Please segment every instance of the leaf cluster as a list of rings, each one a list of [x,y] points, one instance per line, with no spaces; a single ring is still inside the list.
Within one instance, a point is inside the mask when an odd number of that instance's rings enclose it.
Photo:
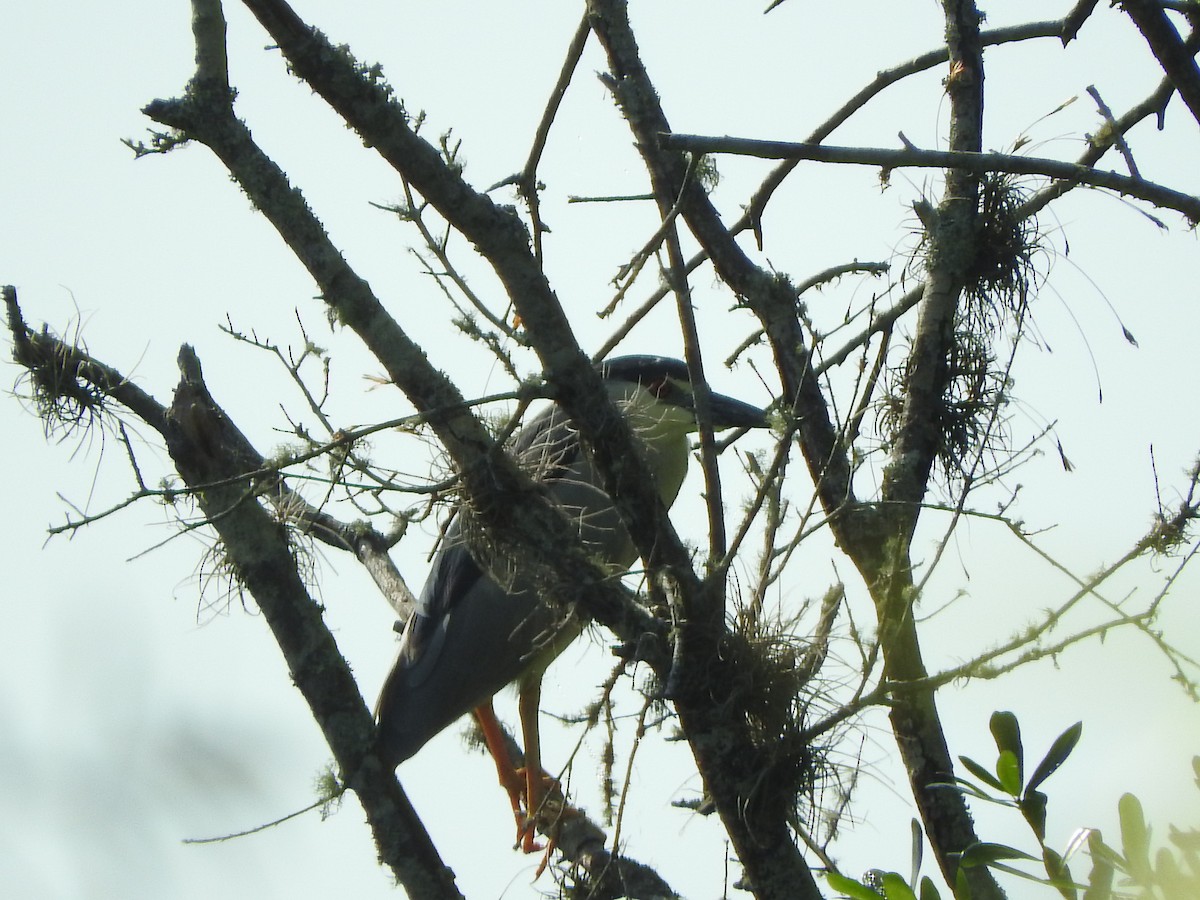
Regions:
[[[1200,829],[1183,830],[1169,826],[1169,845],[1152,850],[1152,828],[1147,824],[1140,800],[1130,792],[1119,799],[1120,850],[1105,842],[1099,829],[1079,828],[1062,854],[1045,844],[1048,795],[1039,788],[1067,761],[1082,735],[1082,723],[1076,723],[1060,734],[1026,779],[1024,751],[1018,719],[1012,712],[1000,711],[993,713],[989,724],[998,752],[990,767],[964,756],[958,758],[975,781],[960,778],[945,787],[982,801],[1018,810],[1036,838],[1037,854],[1004,844],[980,841],[961,853],[959,875],[951,891],[954,900],[970,900],[972,893],[965,875],[966,870],[981,866],[1050,888],[1065,900],[1192,900],[1200,896]],[[918,880],[920,834],[915,835],[914,873],[909,880],[897,873],[871,870],[860,881],[832,871],[826,876],[830,886],[852,900],[941,900],[941,892],[927,875]],[[1083,847],[1092,863],[1085,883],[1072,875],[1069,861]],[[1200,788],[1200,755],[1192,759],[1196,784]],[[1017,867],[1014,863],[1040,863],[1042,871],[1036,872]]]

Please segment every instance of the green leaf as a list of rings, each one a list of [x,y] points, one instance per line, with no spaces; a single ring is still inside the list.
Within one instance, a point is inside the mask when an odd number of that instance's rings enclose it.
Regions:
[[[918,819],[914,817],[910,820],[911,836],[911,872],[910,883],[915,884],[922,864],[923,854],[923,833],[921,825]]]
[[[895,872],[887,872],[882,875],[882,884],[884,896],[889,900],[917,900],[915,893],[904,878]]]
[[[971,900],[972,896],[969,881],[967,877],[965,868],[960,866],[956,873],[954,889],[953,888],[955,900]]]
[[[1018,807],[1040,843],[1044,843],[1045,837],[1045,827],[1047,812],[1047,797],[1043,792],[1026,790],[1025,794],[1018,802]]]
[[[1071,753],[1081,737],[1082,729],[1082,722],[1077,722],[1058,736],[1045,756],[1038,764],[1029,780],[1026,790],[1031,791],[1039,787],[1041,783],[1062,765]]]
[[[1102,840],[1101,832],[1097,829],[1091,831],[1087,838],[1089,855],[1092,861],[1092,867],[1088,877],[1088,886],[1084,894],[1084,900],[1112,900],[1112,884],[1115,871],[1113,859],[1119,859],[1119,855]]]
[[[834,872],[826,872],[825,877],[827,882],[832,889],[840,892],[853,900],[887,900],[882,895],[858,881],[849,878]]]
[[[1016,859],[1038,862],[1038,858],[1018,849],[1003,844],[984,842],[979,842],[969,846],[961,855],[960,865],[963,869],[981,865],[989,865],[999,860]]]
[[[1167,897],[1185,897],[1185,880],[1174,856],[1169,849],[1162,847],[1156,854],[1155,876],[1158,884]]]
[[[998,791],[1003,791],[1004,789],[1000,781],[983,766],[968,757],[962,756],[958,757],[964,767],[973,775],[981,781]]]
[[[927,876],[921,877],[919,900],[941,900],[940,894],[934,882]]]
[[[1169,828],[1168,839],[1187,856],[1197,856],[1200,852],[1200,830],[1190,829],[1185,832],[1172,825]],[[1194,867],[1200,874],[1200,864]]]
[[[1099,830],[1095,830],[1088,838],[1088,852],[1094,861],[1101,861],[1112,869],[1124,872],[1128,869],[1125,860],[1118,851],[1103,841]]]
[[[1022,781],[1021,762],[1016,753],[1009,750],[1001,750],[996,762],[996,774],[1004,792],[1014,797],[1020,796],[1022,792]]]
[[[1005,751],[1011,752],[1016,758],[1018,781],[1023,781],[1023,750],[1019,724],[1016,717],[1012,712],[1004,711],[993,712],[989,725],[998,750],[1003,755]]]
[[[1056,888],[1066,900],[1077,900],[1077,891],[1069,869],[1061,856],[1051,848],[1043,846],[1043,862],[1051,885]]]
[[[1146,825],[1142,806],[1138,798],[1131,793],[1126,793],[1119,799],[1118,808],[1122,841],[1122,849],[1129,873],[1138,884],[1147,885],[1151,877],[1151,870],[1149,856],[1149,831]]]
[[[1141,810],[1141,801],[1131,793],[1125,793],[1117,803],[1117,814],[1121,819],[1121,848],[1129,868],[1129,874],[1140,884],[1146,884],[1150,879],[1150,830],[1146,826],[1146,816]]]

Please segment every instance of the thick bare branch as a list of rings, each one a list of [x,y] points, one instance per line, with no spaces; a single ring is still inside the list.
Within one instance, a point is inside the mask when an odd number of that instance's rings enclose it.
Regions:
[[[395,778],[374,756],[374,722],[350,671],[301,578],[286,525],[269,514],[254,497],[278,483],[277,476],[259,477],[264,461],[208,394],[194,353],[186,346],[180,353],[181,380],[170,409],[163,407],[109,366],[43,332],[31,333],[21,318],[15,290],[6,287],[4,296],[18,361],[32,373],[56,371],[55,390],[67,395],[82,387],[122,404],[162,436],[182,478],[222,541],[223,550],[238,579],[254,596],[283,652],[294,681],[325,734],[343,774],[360,799],[373,828],[381,856],[414,898],[458,898],[449,869],[445,868]]]
[[[849,460],[839,442],[817,381],[811,375],[812,364],[797,314],[795,290],[786,280],[755,265],[738,245],[700,186],[684,182],[688,164],[684,154],[660,147],[659,136],[671,130],[641,60],[621,1],[592,3],[593,27],[608,53],[610,70],[608,84],[634,133],[657,196],[684,197],[683,216],[721,278],[737,296],[742,297],[760,319],[774,352],[786,401],[801,423],[801,446],[825,508],[853,508]]]
[[[1061,35],[1061,39],[1064,47],[1076,38],[1083,25],[1095,10],[1099,0],[1079,0],[1064,19]]]
[[[1161,3],[1153,0],[1122,0],[1121,7],[1135,24],[1196,121],[1200,126],[1200,70],[1192,52],[1188,49],[1168,17]]]
[[[413,132],[404,109],[387,87],[300,19],[283,0],[243,0],[287,57],[294,73],[308,82],[391,166],[404,176],[491,263],[520,317],[557,401],[574,420],[627,526],[635,546],[653,573],[676,580],[683,596],[696,596],[700,588],[687,551],[676,533],[636,447],[628,425],[606,396],[598,375],[580,349],[567,318],[530,247],[527,232],[514,211],[497,206],[486,194],[473,190],[433,147]],[[434,392],[444,403],[453,387],[429,366],[424,357],[336,253],[305,205],[285,200],[284,193],[293,193],[282,173],[254,147],[230,110],[215,124],[214,149],[309,268],[331,304],[383,362],[393,380],[420,409]],[[510,513],[492,519],[494,490],[513,491],[502,507],[533,519],[548,515],[558,520],[558,535],[565,536],[563,516],[542,502],[536,515],[528,505],[531,486],[509,463],[496,459],[481,425],[461,419],[454,424],[432,424],[464,475],[467,496],[486,502],[480,521],[497,529],[493,535],[503,541],[517,534],[534,534],[541,525],[516,526]],[[261,205],[280,198],[308,220],[302,238],[293,241],[284,231],[289,221]],[[611,602],[592,609],[590,591],[579,594],[576,576],[576,595],[587,610],[606,626],[619,619]],[[322,248],[320,255],[333,269],[318,275],[306,258],[310,242]],[[273,169],[271,194],[262,191],[255,171]],[[239,174],[244,154],[260,157],[246,179]],[[352,288],[352,297],[342,297],[338,288]],[[331,272],[337,272],[345,284],[331,282]],[[391,343],[403,348],[400,361]],[[581,559],[579,571],[592,571]]]
[[[167,415],[163,435],[174,463],[187,484],[197,489],[199,503],[217,533],[238,580],[253,594],[286,659],[293,681],[306,698],[348,784],[360,799],[371,825],[382,860],[388,864],[411,897],[446,898],[459,897],[450,869],[446,868],[390,768],[382,764],[374,752],[375,723],[349,668],[324,621],[320,605],[311,598],[300,576],[286,527],[250,498],[253,485],[236,480],[261,462],[244,436],[214,402],[203,381],[200,363],[186,345],[180,352],[181,380]]]
[[[680,196],[685,221],[713,261],[719,276],[757,312],[775,351],[777,365],[783,377],[786,402],[794,408],[807,439],[801,442],[821,492],[838,506],[849,490],[849,465],[835,448],[836,441],[820,390],[807,374],[808,365],[792,287],[757,268],[735,243],[701,188],[687,179],[689,164],[681,153],[659,148],[656,135],[670,130],[638,51],[623,0],[594,0],[588,4],[593,29],[606,51],[610,71],[606,81],[633,131],[660,205],[669,208]],[[708,695],[679,696],[674,699],[699,768],[758,897],[811,897],[820,896],[811,872],[788,833],[785,798],[766,798],[750,805],[744,788],[758,778],[749,771],[762,754],[750,745],[740,723],[714,698],[728,695],[729,686],[711,675],[695,681]],[[688,667],[698,673],[724,656],[717,641],[721,632],[709,625],[691,632],[682,647],[693,661]]]
[[[882,495],[890,511],[893,565],[884,568],[872,590],[877,610],[885,677],[894,683],[921,680],[926,674],[912,608],[914,601],[910,544],[935,458],[941,444],[942,407],[952,374],[949,363],[959,302],[976,252],[979,176],[958,168],[946,171],[944,194],[928,233],[929,248],[926,280],[904,378],[902,408],[883,478]],[[979,840],[962,796],[937,787],[953,778],[953,763],[932,691],[898,694],[889,716],[924,827],[938,864],[948,883],[956,883],[960,853]],[[950,108],[949,147],[954,152],[979,153],[982,145],[984,74],[979,12],[972,0],[944,0],[949,69],[945,82]],[[981,867],[966,871],[973,897],[992,898],[1004,896],[988,869]]]
[[[464,494],[471,499],[482,522],[495,527],[498,543],[521,546],[521,535],[538,535],[530,543],[547,548],[559,542],[565,547],[573,543],[571,526],[501,451],[454,385],[430,365],[423,352],[384,309],[368,284],[350,268],[298,191],[289,184],[285,175],[256,145],[245,126],[235,118],[226,91],[212,93],[196,85],[184,100],[155,101],[146,108],[147,115],[209,146],[224,163],[317,282],[324,299],[359,336],[418,410],[422,411],[460,470]],[[576,553],[543,552],[538,557],[556,563],[564,584],[571,584],[571,592],[599,620],[629,639],[644,633],[659,633],[663,630],[614,586],[575,543]],[[589,364],[584,368],[596,378]]]

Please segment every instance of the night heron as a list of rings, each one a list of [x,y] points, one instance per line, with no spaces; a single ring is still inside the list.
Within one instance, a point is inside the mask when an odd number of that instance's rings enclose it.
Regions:
[[[532,821],[555,784],[541,768],[538,722],[541,682],[546,668],[580,633],[585,624],[566,597],[544,603],[530,577],[517,570],[486,573],[475,557],[460,514],[447,530],[417,604],[404,629],[397,659],[384,685],[377,707],[381,753],[386,763],[396,765],[412,756],[430,739],[462,715],[474,713],[509,797],[525,851],[534,850]],[[633,544],[564,410],[553,404],[520,430],[512,448],[518,464],[548,488],[548,493],[574,524],[587,551],[611,573],[622,575],[637,557]],[[657,356],[626,356],[600,363],[600,372],[609,395],[630,422],[666,507],[675,500],[687,471],[689,434],[697,430],[692,385],[685,362]],[[492,710],[492,696],[510,683],[517,684],[525,757],[523,773],[513,767],[505,738]],[[710,394],[709,411],[713,428],[765,426],[764,411],[724,395]]]

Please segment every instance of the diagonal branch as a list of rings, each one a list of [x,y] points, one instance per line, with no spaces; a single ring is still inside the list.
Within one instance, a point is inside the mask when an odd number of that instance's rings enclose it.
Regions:
[[[527,537],[529,546],[575,546],[575,553],[545,552],[538,556],[553,563],[559,578],[596,618],[625,637],[662,630],[607,579],[571,537],[571,525],[502,451],[452,383],[430,365],[423,352],[386,311],[367,283],[350,268],[302,197],[274,162],[266,157],[234,115],[225,89],[211,90],[194,82],[184,100],[154,101],[145,110],[150,117],[210,146],[312,275],[325,300],[360,337],[437,433],[462,475],[464,492],[483,522],[494,527],[498,542],[520,553]]]
[[[255,143],[233,113],[229,84],[192,81],[183,99],[152,102],[145,110],[150,117],[211,148],[309,271],[340,320],[356,332],[419,411],[423,411],[462,475],[462,493],[502,557],[519,559],[552,595],[573,598],[580,608],[614,632],[656,670],[663,683],[671,683],[672,663],[666,626],[643,610],[587,556],[566,516],[502,452],[476,417],[467,412],[454,386],[434,368],[336,249],[300,194]],[[344,49],[334,48],[278,0],[245,0],[300,75],[490,261],[509,294],[544,365],[557,402],[572,416],[627,524],[634,541],[656,578],[689,605],[702,589],[687,552],[676,535],[635,447],[627,422],[608,401],[596,371],[580,351],[565,316],[528,245],[528,238],[517,216],[469,187],[410,126],[403,108],[379,82],[377,72],[359,67]],[[748,739],[742,735],[740,759],[749,772],[756,770]],[[711,667],[713,680],[733,682],[720,671],[735,664],[728,655]],[[710,730],[729,732],[721,717],[713,715]]]
[[[651,570],[676,580],[683,596],[695,596],[700,588],[687,551],[672,526],[626,422],[606,396],[599,375],[581,351],[568,320],[529,245],[529,236],[516,214],[471,188],[457,171],[445,164],[437,149],[413,132],[403,105],[392,96],[390,88],[318,32],[306,25],[284,0],[242,0],[277,43],[294,73],[305,80],[382,158],[414,186],[447,221],[469,239],[495,270],[524,326],[557,401],[575,422],[642,558]],[[271,161],[260,152],[229,108],[171,122],[157,117],[166,111],[160,101],[147,109],[151,117],[198,136],[214,150],[288,242],[321,286],[325,299],[363,339],[419,410],[428,398],[440,397],[439,407],[457,391],[432,367],[330,244],[310,211]],[[566,522],[558,511],[531,499],[532,485],[508,461],[499,459],[480,423],[459,416],[455,423],[432,423],[464,477],[467,496],[486,505],[480,521],[494,527],[493,536],[503,542],[513,536],[556,533],[565,540]],[[612,598],[593,609],[593,593],[606,593],[600,587],[580,598],[584,607],[606,626],[622,618]],[[305,217],[304,234],[291,239],[289,215]],[[319,249],[322,271],[310,264],[310,246]],[[277,200],[293,210],[281,216],[269,208]],[[505,513],[490,508],[498,487]],[[253,154],[257,160],[248,172],[240,157]],[[270,168],[270,188],[257,179]],[[580,559],[581,571],[595,571]],[[389,345],[403,346],[399,356]]]
[[[227,557],[241,583],[252,593],[280,646],[293,679],[323,731],[342,772],[358,796],[374,832],[381,857],[412,896],[435,900],[458,897],[453,880],[395,778],[374,755],[374,721],[316,603],[303,584],[286,526],[261,506],[255,497],[278,481],[277,476],[260,478],[264,460],[207,393],[195,354],[186,346],[180,353],[181,380],[171,407],[166,409],[112,368],[47,333],[30,332],[21,317],[14,288],[5,287],[4,298],[17,362],[32,373],[57,371],[56,389],[69,394],[68,382],[120,403],[161,434],[184,482],[192,490],[208,521],[220,537]]]
[[[431,366],[421,350],[386,312],[367,284],[350,268],[300,194],[292,188],[283,172],[261,151],[232,111],[232,93],[223,72],[209,70],[209,79],[194,78],[182,99],[153,101],[145,114],[177,131],[165,139],[169,145],[194,138],[212,149],[308,270],[343,323],[352,327],[418,409],[423,411],[462,475],[463,491],[502,555],[527,561],[534,577],[544,579],[558,596],[575,597],[586,611],[629,642],[639,641],[645,659],[666,674],[665,629],[592,561],[579,543],[574,527],[498,446],[480,420],[468,410],[455,386]],[[416,171],[455,191],[469,212],[492,215],[490,237],[504,245],[521,228],[515,217],[493,206],[486,197],[473,193],[408,127],[402,109],[377,92],[370,74],[356,71],[345,51],[335,51],[302,24],[284,4],[262,4],[279,15],[305,50],[328,50],[326,57],[304,56],[305,64],[328,76],[365,104],[352,105],[354,113],[382,127],[388,149],[408,148],[420,158]],[[401,858],[412,852],[400,831],[386,848],[388,834],[375,831],[383,856]],[[602,398],[598,375],[580,354],[580,365]],[[220,29],[196,31],[197,41],[224,39]],[[353,788],[367,776],[342,764]],[[524,269],[522,275],[534,274],[551,300],[558,306],[539,272]],[[380,776],[395,785],[394,772]],[[632,436],[625,427],[627,446],[632,447]],[[362,764],[378,767],[372,756]],[[569,844],[564,833],[559,846]]]
[[[1099,0],[1077,0],[1076,4],[1064,19],[1061,34],[1061,40],[1064,47],[1077,37],[1083,25],[1092,14]]]
[[[823,498],[838,506],[849,491],[849,465],[840,451],[820,389],[808,374],[809,364],[791,285],[755,267],[731,238],[701,187],[687,178],[689,164],[683,154],[658,147],[656,135],[670,130],[651,82],[643,66],[623,0],[593,0],[588,5],[592,26],[608,57],[609,73],[605,79],[632,130],[661,207],[668,210],[680,196],[683,219],[715,265],[718,275],[758,314],[774,350],[787,404],[792,405],[804,437],[801,443]],[[674,700],[699,769],[758,897],[819,897],[813,875],[787,831],[787,798],[774,797],[753,803],[746,789],[764,776],[752,773],[755,761],[763,758],[763,751],[747,745],[742,720],[734,715],[729,685],[713,678],[696,681],[712,693],[708,696],[680,695]],[[694,671],[724,657],[715,632],[693,634],[684,650],[695,661]]]
[[[659,136],[671,130],[643,65],[622,0],[598,0],[592,3],[593,26],[609,57],[610,74],[606,81],[633,131],[657,196],[684,197],[683,216],[722,280],[749,305],[761,321],[770,342],[782,381],[784,397],[801,424],[800,444],[824,506],[828,509],[853,506],[849,458],[839,443],[824,399],[811,370],[813,365],[797,314],[795,289],[782,278],[755,265],[736,242],[700,185],[684,182],[688,165],[683,153],[665,150],[659,143]]]
[[[18,363],[34,374],[57,366],[59,389],[68,394],[68,379],[129,408],[164,437],[181,476],[205,513],[204,523],[216,530],[240,582],[254,595],[283,651],[293,678],[320,725],[343,773],[367,813],[382,859],[413,898],[457,897],[451,872],[442,864],[391,770],[382,768],[373,751],[374,724],[350,672],[296,568],[294,549],[284,521],[267,513],[255,498],[261,496],[292,511],[300,501],[209,395],[193,352],[185,346],[179,357],[184,376],[171,409],[164,408],[117,372],[77,347],[66,345],[46,332],[32,333],[23,323],[14,288],[3,290]],[[562,824],[555,847],[587,873],[598,896],[671,896],[673,892],[651,868],[605,850],[603,831],[581,815]],[[305,521],[329,543],[352,550],[398,609],[407,589],[387,554],[385,537],[359,524],[347,526],[303,503]]]
[[[516,177],[518,188],[528,205],[533,229],[533,245],[534,255],[540,262],[543,258],[541,238],[546,228],[540,217],[539,187],[537,177],[537,169],[549,137],[549,133],[583,52],[590,30],[586,15],[581,20],[572,38],[560,73],[535,134],[535,138],[525,165]]]
[[[1187,47],[1167,15],[1161,3],[1153,0],[1122,0],[1121,7],[1142,34],[1154,55],[1196,120],[1200,125],[1200,70],[1192,52]]]
[[[390,768],[381,763],[374,750],[375,724],[349,668],[323,620],[321,607],[308,593],[299,574],[286,527],[272,517],[256,502],[246,500],[248,484],[235,482],[222,487],[207,487],[197,492],[198,502],[221,539],[239,581],[253,594],[286,659],[294,683],[304,695],[348,783],[362,803],[382,857],[412,897],[446,898],[459,896],[452,878]],[[167,415],[163,436],[175,465],[186,483],[196,488],[237,478],[240,473],[256,469],[259,460],[251,445],[209,396],[195,354],[186,345],[180,352],[181,380]]]

